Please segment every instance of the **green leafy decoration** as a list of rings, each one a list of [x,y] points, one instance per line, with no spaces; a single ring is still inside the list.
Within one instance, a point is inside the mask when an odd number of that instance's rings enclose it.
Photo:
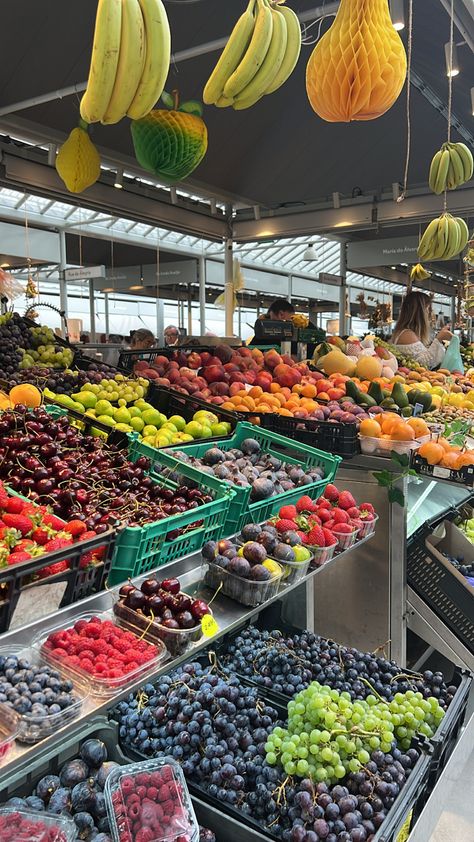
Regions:
[[[379,471],[373,472],[373,476],[381,487],[386,488],[388,492],[388,498],[390,503],[395,503],[403,507],[405,504],[405,497],[402,490],[396,486],[397,482],[401,479],[411,476],[417,476],[417,472],[410,468],[410,456],[407,454],[401,454],[391,450],[391,460],[398,468],[402,468],[400,472],[393,472],[386,469]]]
[[[165,106],[169,108],[173,108],[174,106],[174,99],[173,95],[165,91],[163,91],[161,98],[162,101]]]
[[[194,100],[190,100],[181,104],[178,111],[180,111],[194,115],[202,118],[203,112],[203,108],[202,104],[198,101]]]

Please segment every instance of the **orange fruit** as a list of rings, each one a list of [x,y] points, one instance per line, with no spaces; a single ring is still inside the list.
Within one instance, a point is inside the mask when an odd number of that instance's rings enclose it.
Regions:
[[[446,467],[452,469],[457,469],[458,465],[459,455],[455,450],[450,452],[445,452],[439,464],[443,467]]]
[[[382,430],[379,424],[376,420],[372,419],[363,419],[360,424],[360,434],[362,435],[378,438],[382,435]]]
[[[307,384],[303,386],[301,393],[304,397],[309,398],[315,398],[317,394],[317,390],[315,386],[312,384]]]
[[[249,396],[255,399],[255,398],[259,398],[263,393],[262,387],[258,386],[253,386],[249,391]]]
[[[391,433],[392,427],[401,422],[401,417],[395,413],[388,412],[381,415],[379,415],[380,422],[383,433]]]
[[[277,409],[277,414],[281,415],[282,416],[293,417],[293,413],[290,411],[282,407],[278,410]]]
[[[457,454],[456,469],[459,469],[465,466],[474,465],[474,454],[471,450],[460,454]]]
[[[9,397],[13,405],[22,404],[29,408],[35,408],[40,406],[42,401],[42,396],[40,391],[32,384],[25,383],[13,387],[9,393]]]
[[[419,455],[427,461],[431,465],[435,465],[439,463],[445,454],[444,448],[436,442],[431,441],[423,444],[418,451]]]
[[[390,436],[392,441],[413,441],[415,438],[415,433],[411,426],[403,422],[398,423],[400,424],[394,424],[391,429]]]
[[[447,452],[451,451],[452,447],[448,440],[442,437],[437,438],[437,443],[441,445],[443,449]]]
[[[429,435],[429,428],[424,420],[418,417],[414,417],[407,420],[407,424],[413,429],[416,438],[424,436]]]

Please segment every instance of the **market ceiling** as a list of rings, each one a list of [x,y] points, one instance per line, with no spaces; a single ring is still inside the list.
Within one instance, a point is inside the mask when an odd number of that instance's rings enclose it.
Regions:
[[[195,174],[194,184],[204,185],[208,191],[235,196],[267,208],[313,203],[330,197],[335,190],[348,197],[361,192],[368,196],[403,179],[406,143],[405,93],[388,113],[376,121],[347,124],[327,124],[312,112],[305,91],[305,69],[312,47],[305,46],[296,71],[285,86],[247,111],[237,112],[209,107],[204,110],[210,138],[208,155]],[[87,77],[97,0],[67,3],[62,0],[17,0],[2,6],[2,48],[0,56],[0,108],[84,81]],[[428,86],[426,97],[412,85],[412,150],[410,184],[425,184],[431,155],[446,139],[446,119],[428,100],[433,94],[446,104],[447,98],[444,46],[449,37],[449,19],[444,0],[415,0],[414,11],[413,65],[416,76]],[[172,31],[175,53],[228,35],[246,0],[165,0]],[[77,122],[79,97],[74,95],[16,112],[15,117],[65,136]],[[184,98],[201,98],[203,86],[218,56],[212,52],[172,66],[167,88],[179,87]],[[461,72],[453,81],[453,112],[470,133],[474,133],[470,91],[474,78],[474,55],[466,42],[457,48]],[[133,154],[128,120],[112,127],[94,126],[94,141],[100,146],[124,156]],[[290,0],[297,13],[308,12],[316,7],[315,0]],[[470,0],[456,0],[455,4],[465,16]],[[321,26],[324,32],[333,18],[326,18]],[[0,133],[5,122],[9,116],[0,119]],[[456,30],[456,42],[464,40]],[[401,34],[406,44],[407,28]],[[474,18],[471,34],[474,42]],[[462,139],[455,130],[454,139]]]

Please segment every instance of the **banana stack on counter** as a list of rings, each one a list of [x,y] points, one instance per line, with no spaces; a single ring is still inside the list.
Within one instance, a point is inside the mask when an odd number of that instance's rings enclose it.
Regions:
[[[271,0],[250,0],[247,8],[235,26],[213,72],[204,88],[203,99],[206,104],[213,104],[219,107],[233,107],[236,111],[250,108],[264,96],[274,92],[284,84],[295,68],[301,51],[301,31],[299,21],[294,11],[288,7],[279,5]]]
[[[304,314],[299,314],[297,313],[292,315],[291,320],[293,324],[296,328],[304,329],[309,326],[309,320],[308,316]]]
[[[461,218],[456,218],[448,213],[443,213],[440,217],[430,222],[420,240],[418,254],[421,260],[450,260],[460,254],[465,248],[469,240],[469,230],[465,221]]]
[[[171,55],[171,40],[169,23],[162,0],[98,0],[92,54],[87,88],[81,101],[80,110],[82,119],[87,123],[115,124],[127,115],[135,121],[148,114],[161,96],[168,75]]]
[[[456,143],[446,142],[433,158],[430,169],[429,180],[430,189],[436,194],[441,194],[447,189],[452,190],[469,181],[473,175],[474,163],[472,154],[468,147],[462,142]]]
[[[410,274],[410,279],[413,281],[421,281],[429,279],[431,277],[431,273],[424,268],[420,262],[412,267]]]

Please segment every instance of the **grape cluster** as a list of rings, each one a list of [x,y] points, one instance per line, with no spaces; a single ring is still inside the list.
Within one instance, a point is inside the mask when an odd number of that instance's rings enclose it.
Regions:
[[[17,370],[23,357],[23,350],[32,347],[32,337],[29,329],[18,314],[9,314],[0,317],[0,378],[6,380]]]
[[[119,721],[119,734],[125,745],[130,745],[146,756],[169,755],[180,763],[186,778],[197,783],[210,795],[229,805],[239,805],[244,812],[250,813],[250,807],[245,803],[245,794],[257,791],[265,763],[265,744],[278,719],[277,710],[260,700],[257,688],[241,686],[236,676],[225,680],[213,672],[211,668],[204,668],[198,663],[190,663],[170,674],[161,678],[157,687],[146,685],[143,693],[119,703],[116,711]],[[275,786],[279,779],[279,771],[266,767],[266,774]]]
[[[287,729],[276,726],[265,745],[267,762],[272,766],[280,762],[288,776],[310,776],[312,780],[335,783],[351,772],[357,772],[370,761],[370,751],[379,749],[384,753],[389,753],[397,740],[403,749],[408,750],[416,732],[431,737],[445,714],[436,699],[425,700],[421,695],[408,690],[406,694],[397,693],[393,702],[379,701],[374,695],[369,695],[366,701],[351,702],[350,694],[339,692],[313,682],[307,689],[299,693],[288,705],[288,720]]]
[[[320,637],[308,631],[286,636],[280,630],[262,631],[250,625],[229,643],[221,661],[228,669],[249,678],[264,687],[291,696],[303,690],[314,680],[333,689],[350,694],[352,700],[364,700],[374,692],[390,702],[397,693],[418,692],[426,699],[435,697],[443,709],[449,707],[457,687],[445,685],[442,673],[426,671],[422,674],[407,675],[395,662]]]

